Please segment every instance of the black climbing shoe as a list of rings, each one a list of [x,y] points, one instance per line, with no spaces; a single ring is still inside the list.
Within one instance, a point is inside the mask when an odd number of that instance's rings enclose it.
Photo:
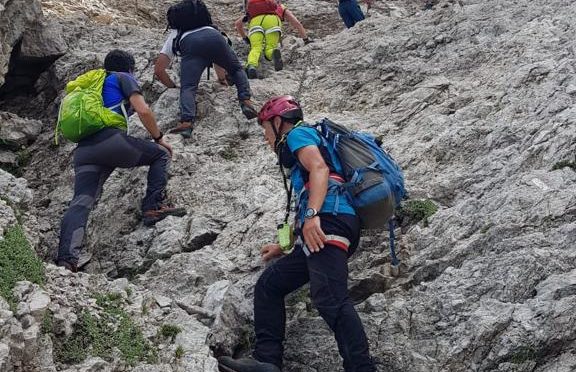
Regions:
[[[272,54],[272,58],[274,65],[275,71],[281,71],[283,68],[283,63],[281,55],[281,51],[278,49],[274,49]]]
[[[250,100],[244,100],[240,102],[240,106],[243,114],[249,120],[256,118],[258,115],[258,113]]]
[[[143,212],[142,221],[145,226],[152,226],[158,222],[162,220],[168,216],[175,216],[180,217],[184,216],[188,212],[183,208],[177,208],[166,205],[162,205],[157,209],[149,210]]]
[[[257,78],[257,71],[255,67],[251,66],[247,66],[246,68],[246,72],[247,76],[249,79],[253,79]]]
[[[279,368],[273,364],[260,362],[250,358],[233,359],[233,358],[227,356],[223,356],[218,359],[219,367],[220,371],[225,372],[282,372]]]

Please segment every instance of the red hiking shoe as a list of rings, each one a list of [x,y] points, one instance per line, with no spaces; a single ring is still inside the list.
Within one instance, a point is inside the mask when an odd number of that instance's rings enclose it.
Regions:
[[[181,217],[187,214],[185,208],[177,208],[166,205],[161,205],[158,209],[150,210],[143,212],[142,219],[144,226],[152,226],[154,225],[168,216],[172,216]]]

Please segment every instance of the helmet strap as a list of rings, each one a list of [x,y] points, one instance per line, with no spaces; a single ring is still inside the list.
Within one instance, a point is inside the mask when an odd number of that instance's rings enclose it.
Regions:
[[[282,120],[280,126],[277,130],[273,121],[272,120],[271,124],[275,137],[274,149],[277,154],[279,154],[280,145],[284,142],[285,139],[283,135],[281,137],[283,122]],[[282,119],[281,116],[280,119]]]

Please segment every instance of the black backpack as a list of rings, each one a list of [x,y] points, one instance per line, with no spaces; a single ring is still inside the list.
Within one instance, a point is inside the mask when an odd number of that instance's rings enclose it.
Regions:
[[[212,26],[212,21],[210,13],[202,0],[184,0],[170,7],[167,12],[168,29],[174,29],[178,31],[177,37],[173,40],[172,51],[178,56],[180,40],[183,33],[198,28],[208,26]]]

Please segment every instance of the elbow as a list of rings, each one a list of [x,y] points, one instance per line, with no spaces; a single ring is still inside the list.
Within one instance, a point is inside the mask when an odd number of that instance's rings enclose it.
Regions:
[[[315,173],[327,177],[329,176],[330,170],[328,166],[323,162],[322,163],[316,164],[316,166],[314,168]]]
[[[136,109],[136,112],[142,121],[145,121],[146,119],[153,118],[153,113],[149,106],[147,104],[146,106],[138,109]]]

